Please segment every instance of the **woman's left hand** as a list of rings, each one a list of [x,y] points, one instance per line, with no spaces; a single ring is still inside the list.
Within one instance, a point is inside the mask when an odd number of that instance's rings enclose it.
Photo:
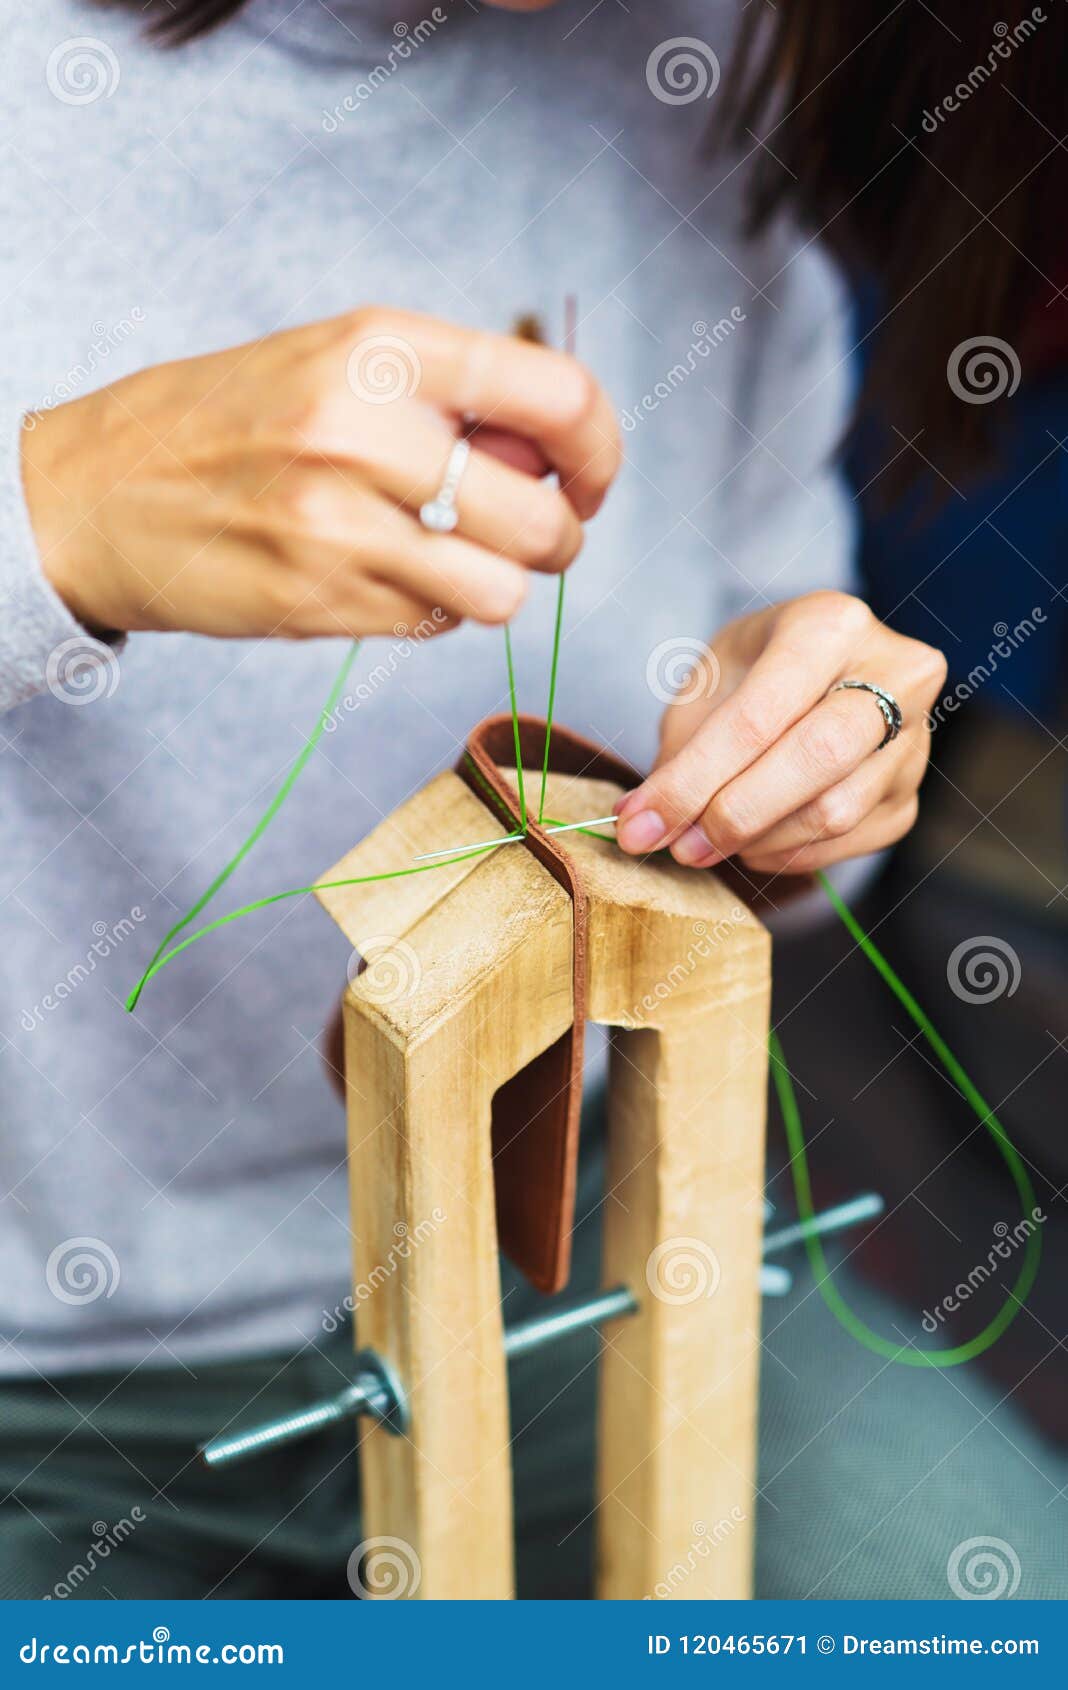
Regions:
[[[928,762],[929,732],[925,718],[945,680],[946,664],[941,652],[881,625],[861,599],[823,590],[743,617],[725,627],[696,662],[683,690],[663,715],[659,758],[651,776],[619,805],[618,842],[625,851],[641,855],[668,845],[677,862],[703,868],[737,854],[750,869],[765,873],[804,873],[890,845],[909,830],[918,812],[917,793]],[[842,680],[869,681],[894,696],[904,719],[900,733],[879,750],[888,727],[873,693],[860,689],[831,690]]]

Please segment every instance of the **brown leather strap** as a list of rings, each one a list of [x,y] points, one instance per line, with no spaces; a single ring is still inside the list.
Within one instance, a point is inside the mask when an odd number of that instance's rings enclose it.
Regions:
[[[493,1104],[493,1146],[498,1234],[502,1249],[536,1287],[550,1293],[563,1289],[569,1278],[579,1144],[586,989],[587,902],[580,876],[553,836],[544,832],[528,812],[525,845],[572,898],[574,914],[574,1015],[571,1028],[538,1058],[499,1089]],[[515,764],[515,742],[511,715],[488,717],[472,731],[457,771],[500,821],[519,827],[519,803],[514,786],[501,775],[501,767]],[[553,726],[549,768],[554,772],[616,782],[629,791],[643,778],[624,761],[563,727]],[[757,877],[733,863],[723,863],[715,871],[750,907],[770,907],[772,885],[776,904],[812,885],[810,877]],[[533,717],[519,716],[520,755],[525,769],[541,769],[546,722]]]
[[[574,1020],[569,1030],[530,1065],[500,1088],[493,1104],[493,1143],[498,1233],[502,1249],[538,1289],[554,1293],[568,1284],[577,1172],[586,992],[587,903],[581,880],[569,858],[528,813],[527,847],[564,889],[573,902]],[[520,808],[514,786],[501,775],[501,765],[515,765],[515,741],[510,714],[486,718],[472,732],[457,771],[498,818],[518,828]],[[641,778],[623,762],[563,728],[553,726],[550,767],[555,772],[612,780],[630,788]],[[545,721],[519,716],[520,754],[525,768],[540,768],[544,754]]]

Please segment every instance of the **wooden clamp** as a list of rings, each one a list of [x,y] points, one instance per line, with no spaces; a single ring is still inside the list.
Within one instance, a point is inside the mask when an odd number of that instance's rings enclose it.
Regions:
[[[402,879],[319,891],[320,899],[367,965],[345,995],[345,1039],[354,1253],[354,1307],[360,1345],[381,1353],[405,1385],[412,1419],[407,1436],[361,1428],[365,1537],[402,1539],[420,1569],[410,1593],[427,1598],[510,1597],[513,1593],[511,1470],[498,1260],[499,1239],[535,1282],[556,1288],[565,1281],[574,1186],[583,1017],[616,1029],[610,1061],[603,1285],[627,1284],[640,1302],[638,1315],[608,1328],[601,1367],[598,1474],[598,1594],[607,1597],[748,1595],[752,1553],[769,950],[767,931],[714,874],[686,871],[669,860],[625,858],[610,840],[531,829],[529,839]],[[462,772],[439,774],[324,876],[327,881],[388,871],[426,853],[513,832],[518,811],[511,718],[494,718],[474,734]],[[636,777],[614,759],[555,729],[545,813],[565,823],[605,814]],[[536,809],[544,724],[524,719],[520,736],[527,788]]]

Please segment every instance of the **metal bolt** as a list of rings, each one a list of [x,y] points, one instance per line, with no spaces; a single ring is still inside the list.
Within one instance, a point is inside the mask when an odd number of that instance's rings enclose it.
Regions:
[[[539,1349],[574,1330],[637,1313],[638,1303],[628,1288],[619,1287],[593,1297],[580,1297],[506,1328],[504,1334],[504,1349],[506,1357],[510,1359]]]
[[[763,1265],[759,1273],[759,1288],[762,1296],[780,1297],[787,1295],[793,1287],[793,1276],[789,1271],[776,1265]]]
[[[199,1452],[208,1467],[225,1466],[259,1453],[303,1438],[337,1421],[363,1414],[369,1415],[395,1435],[408,1429],[408,1408],[404,1392],[388,1364],[373,1351],[363,1350],[355,1357],[356,1375],[353,1382],[335,1395],[291,1414],[232,1435],[218,1437],[201,1446]]]
[[[353,1382],[335,1395],[288,1415],[235,1434],[209,1440],[198,1452],[208,1467],[221,1467],[305,1437],[339,1420],[369,1414],[393,1434],[408,1430],[408,1405],[403,1389],[387,1363],[372,1350],[363,1350],[356,1355],[356,1375]],[[571,1331],[635,1313],[639,1304],[626,1286],[613,1290],[560,1303],[504,1330],[504,1352],[509,1359],[540,1349]]]
[[[813,1216],[812,1221],[800,1221],[765,1236],[763,1246],[763,1255],[767,1257],[813,1236],[827,1236],[881,1215],[885,1206],[883,1199],[876,1193],[866,1193]]]

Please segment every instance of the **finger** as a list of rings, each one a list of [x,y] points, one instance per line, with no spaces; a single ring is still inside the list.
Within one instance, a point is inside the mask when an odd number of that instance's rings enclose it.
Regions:
[[[498,556],[458,535],[431,535],[409,522],[403,546],[383,553],[375,572],[385,573],[400,586],[456,616],[492,626],[508,621],[518,610],[526,594],[530,578],[527,571],[514,562]]]
[[[895,766],[884,765],[882,756],[869,758],[847,779],[827,789],[758,838],[752,840],[742,853],[744,861],[777,852],[797,850],[806,845],[842,837],[851,832],[880,805],[902,803],[918,789],[926,764],[926,745],[902,743],[905,747]]]
[[[490,625],[508,621],[524,599],[529,573],[514,561],[496,555],[457,534],[444,535],[427,532],[408,513],[362,481],[356,481],[334,464],[303,477],[298,488],[285,493],[273,523],[295,568],[279,590],[349,618],[363,582],[376,584],[374,631],[382,631],[381,591],[392,587],[427,614],[431,609],[453,619],[470,617]]]
[[[548,481],[532,477],[473,446],[456,493],[457,532],[465,538],[530,568],[553,573],[567,567],[583,546],[583,528],[566,496]],[[455,439],[442,422],[409,414],[407,422],[385,422],[374,445],[373,457],[366,467],[376,487],[413,515],[438,493]]]
[[[489,334],[415,313],[393,312],[360,312],[351,321],[353,348],[348,357],[349,370],[361,344],[393,338],[413,353],[407,391],[456,416],[467,415],[533,441],[557,473],[574,508],[584,520],[597,511],[621,461],[620,435],[614,412],[601,386],[584,366],[567,354],[507,336]]]
[[[743,850],[778,823],[838,785],[874,753],[885,736],[885,723],[869,695],[851,689],[832,691],[740,776],[721,787],[701,814],[677,839],[671,849],[677,861],[694,866],[707,866]],[[876,802],[886,794],[896,775],[900,756],[888,745],[878,759],[873,780],[881,784]],[[862,817],[856,815],[849,824],[854,827]]]
[[[432,638],[457,626],[461,619],[434,602],[395,586],[391,582],[363,576],[348,603],[343,599],[333,612],[343,625],[343,630],[355,637],[382,635],[403,639]]]
[[[471,432],[470,439],[479,450],[521,472],[539,478],[551,473],[552,466],[534,443],[508,431],[480,425]]]
[[[842,672],[842,666],[864,627],[873,619],[861,602],[838,594],[814,594],[789,606],[743,681],[708,717],[676,755],[656,769],[647,781],[626,799],[621,809],[616,841],[628,852],[651,851],[667,843],[704,810],[711,796],[753,763],[820,700]]]
[[[460,618],[417,595],[362,573],[354,578],[342,578],[338,571],[329,579],[309,585],[279,619],[275,632],[294,638],[344,635],[353,639],[385,634],[400,638],[430,638],[456,627]],[[286,587],[293,578],[286,572]]]
[[[903,803],[885,804],[869,815],[859,827],[837,839],[818,842],[791,851],[773,852],[758,857],[747,853],[745,859],[747,867],[761,874],[794,874],[811,873],[836,863],[884,849],[900,840],[914,824],[919,808],[918,798],[914,795]]]

